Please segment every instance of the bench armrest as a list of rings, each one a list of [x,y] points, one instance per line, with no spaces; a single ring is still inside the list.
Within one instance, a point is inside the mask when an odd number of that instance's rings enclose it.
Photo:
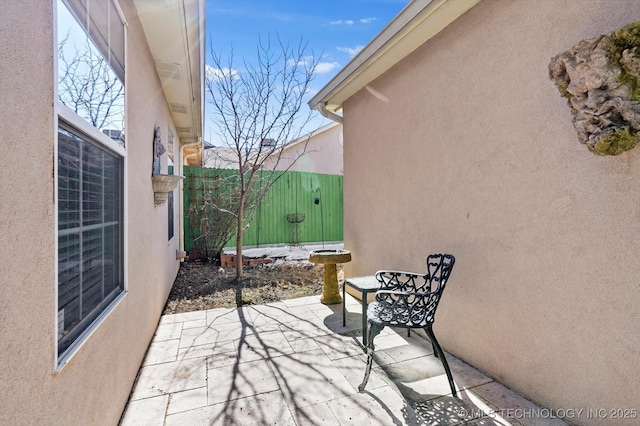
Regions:
[[[416,291],[424,287],[428,279],[428,275],[402,271],[386,270],[381,270],[376,272],[375,276],[381,286],[381,289],[389,290],[410,291]],[[426,288],[429,288],[428,283]]]

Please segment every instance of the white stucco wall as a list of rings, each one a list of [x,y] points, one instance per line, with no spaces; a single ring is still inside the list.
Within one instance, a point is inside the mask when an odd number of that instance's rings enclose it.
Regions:
[[[343,158],[342,125],[335,123],[326,126],[314,132],[307,138],[303,137],[301,141],[291,145],[284,149],[278,161],[273,157],[266,160],[264,164],[264,168],[270,170],[286,170],[308,172],[324,174],[339,175],[343,175]]]
[[[277,153],[265,159],[263,166],[264,170],[283,170],[309,172],[324,174],[343,175],[343,155],[342,126],[337,123],[332,123],[320,128],[283,149],[279,158]],[[213,147],[205,150],[204,159],[204,167],[237,169],[237,155],[234,149],[227,147]]]
[[[640,8],[635,0],[605,1],[485,0],[370,85],[373,90],[363,89],[344,104],[344,187],[345,247],[352,251],[353,261],[344,265],[346,277],[372,273],[379,269],[423,270],[428,252],[450,252],[458,260],[441,303],[434,328],[444,348],[540,403],[551,408],[639,409],[640,392],[640,300],[637,296],[640,271],[640,148],[616,157],[596,157],[578,143],[567,104],[549,79],[547,68],[551,57],[585,39],[610,32],[640,18]],[[609,418],[578,418],[577,424],[616,424]]]
[[[53,1],[40,0],[27,7],[21,2],[4,2],[0,18],[0,94],[0,127],[4,165],[0,170],[0,244],[7,252],[0,271],[0,342],[4,349],[0,364],[0,424],[27,424],[110,425],[117,424],[163,307],[179,265],[175,259],[178,237],[167,242],[167,206],[154,207],[151,179],[153,131],[155,125],[161,125],[165,142],[170,115],[135,9],[129,0],[120,0],[128,25],[126,93],[127,111],[127,164],[128,294],[59,372],[54,372],[57,337],[55,326],[56,264],[55,242],[54,143],[57,123],[54,94]]]

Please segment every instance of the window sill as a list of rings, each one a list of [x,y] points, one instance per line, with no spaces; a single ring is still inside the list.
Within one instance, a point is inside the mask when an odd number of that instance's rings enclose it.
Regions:
[[[109,305],[77,339],[66,351],[56,357],[56,361],[55,374],[59,373],[79,351],[85,343],[89,340],[91,336],[114,310],[119,303],[123,300],[128,293],[129,292],[125,290],[112,301]]]

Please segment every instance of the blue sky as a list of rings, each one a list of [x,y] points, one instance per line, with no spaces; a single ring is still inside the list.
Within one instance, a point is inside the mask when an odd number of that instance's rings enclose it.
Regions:
[[[213,0],[207,0],[207,57],[211,49],[222,55],[223,61],[233,47],[234,63],[240,63],[243,56],[249,60],[255,58],[255,50],[259,37],[271,36],[274,40],[277,34],[285,42],[289,41],[295,45],[302,39],[308,43],[307,53],[321,56],[312,85],[311,95],[319,90],[346,65],[357,52],[374,38],[409,2],[408,0]],[[216,130],[208,117],[205,122],[205,140],[214,141],[209,132]],[[330,122],[319,116],[309,130]]]

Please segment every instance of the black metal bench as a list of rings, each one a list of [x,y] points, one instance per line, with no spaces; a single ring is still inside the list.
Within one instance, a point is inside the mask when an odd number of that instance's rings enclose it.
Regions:
[[[367,312],[368,328],[366,341],[367,365],[363,381],[358,390],[363,391],[368,381],[372,365],[374,349],[373,341],[385,326],[408,328],[423,328],[433,345],[435,357],[440,358],[446,373],[453,396],[456,396],[456,390],[450,370],[444,354],[433,332],[432,326],[434,321],[435,312],[455,262],[454,256],[447,254],[432,254],[427,257],[427,273],[423,275],[408,272],[396,271],[377,271],[375,278],[379,285],[379,289],[376,293],[376,301],[368,305]],[[363,300],[363,310],[365,305]]]

